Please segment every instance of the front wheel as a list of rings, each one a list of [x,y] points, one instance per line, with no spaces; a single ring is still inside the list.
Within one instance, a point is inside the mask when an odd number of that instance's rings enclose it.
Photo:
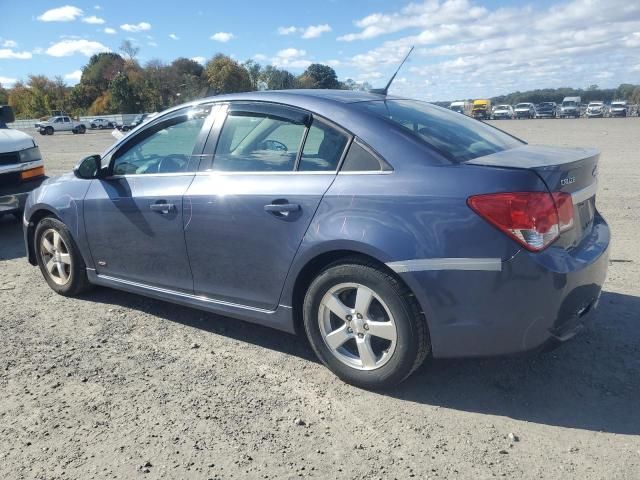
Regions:
[[[49,126],[45,128],[45,134],[48,135],[52,135],[54,134],[54,130],[53,127]]]
[[[86,266],[77,246],[64,223],[54,218],[46,217],[40,221],[36,228],[34,236],[34,242],[37,261],[43,275],[50,287],[59,294],[66,296],[75,296],[91,288],[87,277]]]
[[[315,352],[324,365],[344,381],[359,387],[372,389],[392,387],[405,379],[421,365],[430,351],[430,343],[426,322],[411,292],[393,276],[374,265],[354,259],[355,261],[332,265],[319,274],[311,284],[305,296],[303,312],[306,333]]]

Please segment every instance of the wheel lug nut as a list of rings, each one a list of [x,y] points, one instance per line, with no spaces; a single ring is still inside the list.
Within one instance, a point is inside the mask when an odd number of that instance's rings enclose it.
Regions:
[[[358,319],[362,319],[362,315],[359,313],[358,312],[357,317]]]
[[[352,328],[349,328],[347,329],[348,333],[353,333],[353,332]]]
[[[365,330],[369,330],[369,328],[368,324],[364,324],[363,327]]]
[[[347,315],[346,318],[347,321],[351,321],[352,320],[352,316],[351,315]]]
[[[364,334],[363,333],[359,333],[358,336],[359,338],[363,338],[364,336]]]

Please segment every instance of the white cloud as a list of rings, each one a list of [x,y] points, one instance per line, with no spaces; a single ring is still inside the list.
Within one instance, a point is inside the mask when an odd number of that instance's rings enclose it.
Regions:
[[[277,31],[279,35],[289,35],[297,32],[298,28],[294,26],[291,26],[287,27],[279,27]]]
[[[229,32],[217,32],[210,37],[210,39],[220,42],[225,43],[235,38],[236,38],[234,34]]]
[[[1,43],[2,48],[3,47],[9,48],[13,48],[17,47],[17,42],[16,42],[12,40],[6,40]]]
[[[64,22],[73,21],[80,17],[83,13],[82,9],[74,6],[67,5],[65,6],[56,8],[45,11],[45,12],[36,18],[39,20],[45,22]]]
[[[295,26],[279,27],[276,32],[280,35],[290,35],[299,33],[303,39],[310,39],[320,37],[324,33],[332,31],[331,25],[326,24],[321,24],[317,25],[312,25],[305,27],[297,27]]]
[[[118,32],[113,28],[109,27],[105,27],[107,28],[104,28],[104,32],[108,34],[115,34]]]
[[[324,33],[329,32],[333,29],[327,24],[320,24],[322,25],[309,26],[304,29],[302,36],[303,39],[308,39],[320,37]]]
[[[102,7],[99,5],[94,5],[94,9],[97,10],[102,10]]]
[[[432,100],[442,100],[492,96],[518,90],[566,86],[585,87],[593,83],[610,87],[623,82],[634,83],[633,66],[638,64],[640,41],[640,3],[626,0],[558,0],[553,8],[532,6],[488,8],[479,6],[472,0],[426,0],[388,13],[367,15],[355,23],[359,30],[341,37],[345,41],[373,38],[396,32],[403,32],[371,49],[362,51],[342,61],[342,68],[351,69],[350,77],[360,79],[370,78],[375,73],[383,73],[377,84],[391,75],[412,44],[417,47],[403,70],[407,82],[395,81],[391,90],[398,94]],[[525,19],[528,29],[521,28]]]
[[[277,52],[276,56],[271,58],[271,62],[274,66],[282,68],[289,68],[304,69],[312,62],[306,58],[307,53],[305,50],[293,48],[287,48]]]
[[[202,56],[194,56],[196,57],[191,57],[191,61],[192,60],[204,66],[206,58]]]
[[[82,70],[76,70],[74,71],[64,75],[64,79],[66,80],[70,80],[72,84],[78,83],[80,81],[82,74]]]
[[[151,24],[147,22],[141,22],[137,24],[124,24],[120,26],[121,29],[128,32],[135,33],[141,32],[143,31],[147,31],[151,29]]]
[[[12,49],[8,49],[2,48],[4,49],[0,49],[0,59],[16,59],[23,60],[32,58],[32,53],[25,51],[21,52],[13,51]]]
[[[0,84],[5,87],[9,87],[14,85],[17,81],[17,79],[15,78],[0,76]]]
[[[253,56],[253,58],[254,60],[259,61],[263,61],[267,60],[268,57],[265,55],[261,53],[258,53]]]
[[[169,35],[169,39],[170,38],[174,40],[178,40],[181,38],[179,37],[174,33],[170,33]]]
[[[64,40],[54,44],[47,49],[46,52],[49,56],[60,57],[69,56],[77,54],[81,54],[89,57],[94,54],[102,52],[107,52],[111,50],[104,45],[96,41],[91,41],[83,39],[78,40]]]
[[[88,24],[104,24],[105,20],[99,17],[95,16],[90,16],[86,17],[83,17],[81,21]]]
[[[146,44],[152,47],[158,47],[158,44],[154,41],[150,41]]]

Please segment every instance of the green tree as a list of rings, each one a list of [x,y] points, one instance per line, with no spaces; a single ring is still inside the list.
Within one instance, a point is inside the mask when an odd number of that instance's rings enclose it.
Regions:
[[[298,79],[299,84],[304,88],[323,89],[337,89],[341,87],[340,83],[337,78],[335,70],[330,66],[322,64],[310,64],[305,71]]]
[[[234,60],[227,56],[222,54],[217,54],[208,62],[205,68],[205,74],[209,85],[215,94],[242,92],[251,90],[251,80],[249,74],[245,68],[240,65]]]
[[[8,100],[8,93],[6,89],[2,87],[1,83],[0,86],[0,105],[4,105],[7,104]]]
[[[260,82],[263,83],[265,88],[269,90],[273,90],[292,89],[297,87],[297,81],[294,75],[287,71],[288,70],[279,69],[271,65],[267,65],[263,70],[260,76]]]
[[[110,100],[110,107],[115,111],[121,113],[128,113],[135,112],[137,100],[134,90],[126,74],[120,73],[112,80],[109,89],[111,95]]]
[[[251,59],[248,59],[243,65],[247,71],[249,75],[252,90],[258,90],[259,84],[261,78],[262,70],[262,66],[258,63]]]

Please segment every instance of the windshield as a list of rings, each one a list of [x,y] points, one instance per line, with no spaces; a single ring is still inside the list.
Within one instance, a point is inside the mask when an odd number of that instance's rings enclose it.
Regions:
[[[576,106],[576,102],[574,101],[564,101],[563,104],[564,107],[574,107]]]
[[[553,107],[554,105],[553,103],[549,102],[545,102],[540,104],[540,107]]]
[[[516,105],[516,108],[524,109],[528,109],[529,108],[529,104],[527,103],[521,103]]]
[[[589,107],[600,107],[604,104],[597,102],[593,102],[595,103],[591,103],[590,102]]]
[[[625,107],[625,103],[615,102],[611,104],[612,107],[617,108]]]
[[[509,110],[510,107],[506,105],[501,105],[497,107],[496,110]]]
[[[377,100],[352,104],[356,107],[384,118],[401,126],[410,131],[440,153],[451,160],[461,162],[520,146],[523,142],[491,126],[468,117],[459,115],[449,110],[428,103],[415,100]]]

